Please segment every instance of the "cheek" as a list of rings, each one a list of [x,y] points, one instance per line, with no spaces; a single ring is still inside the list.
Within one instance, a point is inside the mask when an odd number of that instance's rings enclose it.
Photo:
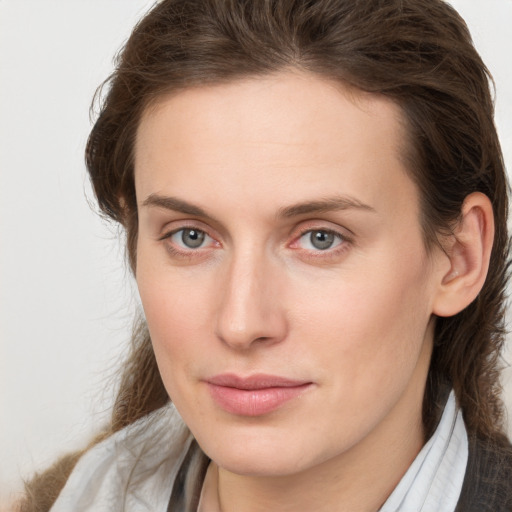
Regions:
[[[198,375],[198,361],[204,360],[205,351],[212,346],[212,335],[215,315],[214,307],[217,302],[216,291],[218,280],[213,272],[195,272],[174,267],[162,262],[154,263],[157,258],[151,254],[144,254],[145,247],[139,250],[136,279],[159,370],[168,393],[177,405],[185,400],[184,404],[192,404],[196,398],[190,392],[190,385]]]
[[[328,279],[316,282],[314,286],[294,293],[308,298],[301,302],[301,309],[297,315],[297,329],[303,332],[302,339],[317,340],[314,353],[321,354],[328,366],[337,365],[354,382],[366,383],[370,374],[374,381],[380,381],[382,385],[394,378],[393,373],[398,370],[411,371],[420,353],[430,318],[429,299],[429,287],[425,277],[424,266],[418,263],[413,267],[405,267],[402,261],[390,260],[377,265],[358,269],[352,268],[339,279]]]
[[[154,251],[140,243],[138,251],[138,258],[136,278],[140,296],[150,330],[154,331],[155,338],[159,338],[168,333],[176,333],[178,337],[183,328],[188,332],[195,329],[204,321],[204,316],[209,313],[205,308],[212,291],[208,277],[205,273],[199,273],[172,266],[166,261],[166,255],[161,256],[162,250]]]
[[[175,278],[169,270],[159,265],[151,265],[151,258],[146,258],[144,252],[140,251],[138,256],[137,273],[136,278],[139,292],[158,364],[165,381],[169,361],[177,361],[177,357],[170,353],[175,352],[178,358],[189,345],[179,341],[188,339],[190,328],[198,321],[191,304],[195,299],[186,285],[180,280]],[[178,350],[180,345],[182,351]]]

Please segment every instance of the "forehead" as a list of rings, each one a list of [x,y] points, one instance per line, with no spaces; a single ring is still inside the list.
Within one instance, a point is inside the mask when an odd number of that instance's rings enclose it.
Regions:
[[[277,205],[286,190],[288,203],[311,199],[314,195],[321,196],[343,193],[354,195],[365,204],[379,205],[384,189],[411,188],[401,157],[405,138],[402,113],[397,105],[384,97],[362,93],[334,82],[304,73],[287,72],[225,84],[193,88],[162,98],[144,112],[137,135],[135,151],[135,173],[138,201],[150,194],[168,191],[188,196],[193,192],[199,200],[212,198],[223,189],[245,201],[248,189],[255,196],[258,191],[267,198],[275,197]]]
[[[139,126],[136,150],[141,146],[141,132],[146,132],[148,124],[159,124],[158,129],[163,128],[162,124],[166,124],[165,131],[170,132],[169,120],[191,123],[198,119],[199,125],[194,128],[205,134],[209,127],[222,127],[225,137],[232,133],[239,135],[238,128],[243,128],[243,135],[248,139],[265,139],[277,134],[281,137],[287,135],[292,142],[304,142],[304,137],[313,145],[330,134],[334,135],[357,117],[357,126],[353,124],[354,138],[358,136],[358,130],[366,131],[370,125],[385,123],[385,131],[400,132],[404,131],[402,111],[396,103],[381,95],[367,93],[346,84],[308,73],[296,71],[289,71],[258,77],[252,77],[221,84],[194,87],[159,97],[144,110]],[[316,132],[319,123],[324,123],[323,129]],[[248,113],[250,117],[250,123],[244,122]],[[179,125],[174,138],[182,131]],[[378,136],[378,130],[372,130],[374,136]],[[312,130],[303,130],[310,125]],[[401,136],[396,141],[400,144]]]

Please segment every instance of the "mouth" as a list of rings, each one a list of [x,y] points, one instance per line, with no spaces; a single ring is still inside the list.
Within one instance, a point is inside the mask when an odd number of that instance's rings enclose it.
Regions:
[[[218,406],[229,413],[242,416],[258,416],[266,414],[278,409],[286,403],[301,395],[314,385],[311,381],[294,380],[272,375],[259,374],[248,377],[242,377],[232,374],[221,374],[205,380],[210,394]]]

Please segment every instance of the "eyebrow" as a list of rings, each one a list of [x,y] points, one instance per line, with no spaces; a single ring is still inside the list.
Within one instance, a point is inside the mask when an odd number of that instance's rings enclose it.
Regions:
[[[354,198],[346,196],[335,196],[329,198],[301,203],[279,209],[278,216],[281,217],[288,218],[306,214],[319,213],[323,213],[353,209],[366,211],[376,213],[376,210],[372,207]]]
[[[277,218],[289,218],[302,215],[316,213],[323,213],[353,209],[367,211],[375,213],[376,212],[374,208],[354,198],[346,196],[335,196],[333,197],[300,203],[278,209]],[[170,196],[164,196],[157,194],[151,194],[143,201],[142,206],[147,207],[157,207],[194,216],[213,219],[213,217],[200,207],[186,201]]]
[[[203,217],[210,217],[206,212],[206,211],[199,207],[190,203],[174,197],[166,196],[162,196],[158,194],[151,194],[143,201],[142,206],[147,207],[149,206],[162,208],[194,216]]]

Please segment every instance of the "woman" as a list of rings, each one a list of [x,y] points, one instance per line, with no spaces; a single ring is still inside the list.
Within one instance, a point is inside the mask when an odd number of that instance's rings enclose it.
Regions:
[[[68,457],[30,487],[24,510],[196,510],[203,511],[308,510],[393,511],[511,510],[511,450],[503,431],[498,379],[508,252],[506,179],[493,121],[487,71],[473,47],[464,23],[448,5],[438,0],[354,1],[329,0],[169,1],[160,2],[136,27],[121,56],[87,146],[87,164],[101,209],[126,228],[129,259],[138,285],[144,311],[124,373],[111,425],[85,453]]]

